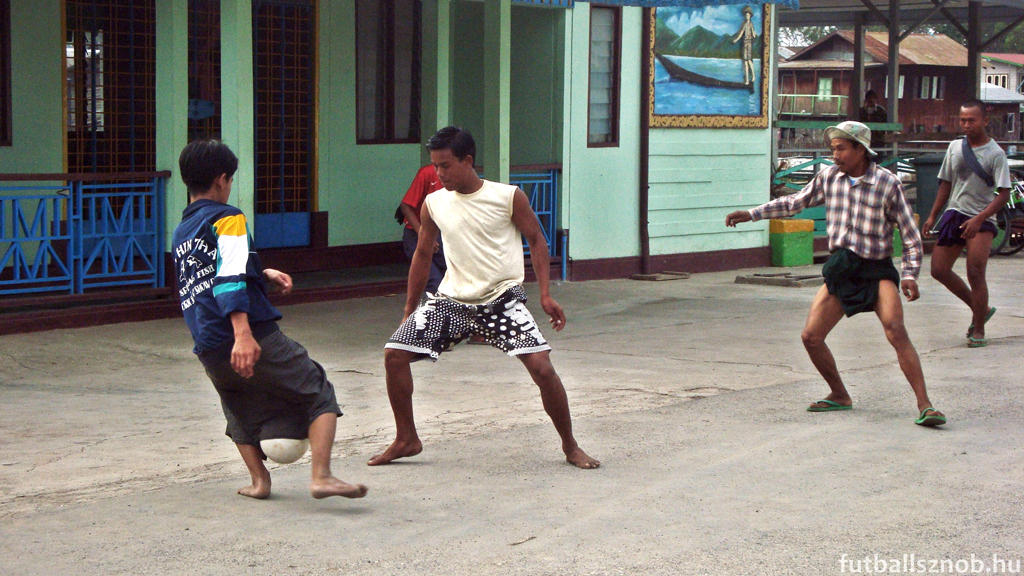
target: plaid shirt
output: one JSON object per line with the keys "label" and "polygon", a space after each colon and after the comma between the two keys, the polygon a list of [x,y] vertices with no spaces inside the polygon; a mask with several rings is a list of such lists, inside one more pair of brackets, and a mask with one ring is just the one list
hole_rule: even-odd
{"label": "plaid shirt", "polygon": [[922,258],[922,240],[910,208],[906,201],[900,180],[890,172],[872,163],[860,181],[854,186],[849,176],[833,165],[824,169],[798,193],[776,199],[750,211],[753,220],[791,216],[806,208],[825,204],[830,251],[845,248],[866,259],[890,258],[893,251],[892,239],[894,225],[898,226],[904,243],[902,279],[917,280]]}

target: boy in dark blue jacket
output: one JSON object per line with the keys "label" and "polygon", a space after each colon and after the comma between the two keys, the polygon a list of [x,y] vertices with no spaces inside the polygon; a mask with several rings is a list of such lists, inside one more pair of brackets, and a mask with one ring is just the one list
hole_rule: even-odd
{"label": "boy in dark blue jacket", "polygon": [[264,278],[287,294],[293,286],[289,274],[261,267],[257,254],[251,251],[246,221],[243,212],[227,204],[238,159],[226,145],[214,139],[189,143],[178,158],[181,175],[188,189],[190,202],[174,232],[172,241],[179,296],[184,317],[195,343],[194,350],[218,392],[227,421],[227,435],[233,439],[251,475],[253,484],[239,490],[239,494],[260,499],[269,497],[272,485],[259,441],[277,438],[308,439],[312,450],[311,495],[315,498],[334,496],[358,498],[366,495],[366,486],[348,484],[331,475],[330,459],[339,409],[333,388],[321,366],[310,359],[303,347],[283,335],[276,322],[283,316],[269,303]]}

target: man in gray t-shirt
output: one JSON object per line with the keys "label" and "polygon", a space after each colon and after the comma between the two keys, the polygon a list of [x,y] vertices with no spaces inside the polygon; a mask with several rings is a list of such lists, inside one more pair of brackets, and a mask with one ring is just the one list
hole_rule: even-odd
{"label": "man in gray t-shirt", "polygon": [[[926,234],[937,234],[936,245],[932,252],[931,275],[971,308],[973,317],[967,331],[968,347],[976,348],[986,346],[985,323],[996,311],[988,306],[988,293],[985,271],[992,241],[997,232],[995,215],[1009,200],[1010,177],[1006,155],[996,142],[990,139],[985,130],[988,123],[986,104],[978,100],[969,100],[961,106],[959,120],[969,147],[983,171],[993,179],[991,185],[974,170],[964,155],[964,140],[958,138],[949,145],[939,173],[939,186],[935,202],[923,229]],[[966,246],[967,254],[967,283],[951,269]]]}
{"label": "man in gray t-shirt", "polygon": [[[954,210],[966,216],[977,216],[986,210],[996,197],[993,193],[995,187],[1002,190],[1010,188],[1010,177],[1007,158],[1002,148],[993,139],[988,139],[986,143],[978,147],[972,146],[973,153],[981,166],[995,180],[995,186],[990,186],[975,173],[964,158],[961,139],[956,139],[949,145],[938,176],[939,180],[950,184],[951,189],[946,210]],[[996,223],[995,212],[986,220]]]}

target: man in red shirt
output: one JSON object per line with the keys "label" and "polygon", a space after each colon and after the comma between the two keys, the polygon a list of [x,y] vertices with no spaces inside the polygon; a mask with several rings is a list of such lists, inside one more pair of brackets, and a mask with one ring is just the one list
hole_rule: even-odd
{"label": "man in red shirt", "polygon": [[[420,217],[422,206],[427,195],[443,188],[433,166],[429,164],[419,170],[403,199],[400,205],[399,209],[405,220],[405,228],[403,236],[403,246],[405,255],[411,260],[416,250],[421,222]],[[440,235],[434,248],[429,277],[426,287],[427,293],[435,293],[447,269],[442,247]]]}

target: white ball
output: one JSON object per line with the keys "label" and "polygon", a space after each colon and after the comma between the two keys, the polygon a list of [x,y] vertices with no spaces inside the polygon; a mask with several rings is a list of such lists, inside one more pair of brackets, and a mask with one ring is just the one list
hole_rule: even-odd
{"label": "white ball", "polygon": [[308,439],[295,440],[297,439],[277,438],[279,439],[269,439],[260,441],[261,449],[268,458],[276,463],[285,464],[293,463],[302,457],[308,449],[309,445]]}

